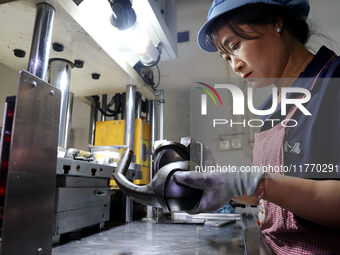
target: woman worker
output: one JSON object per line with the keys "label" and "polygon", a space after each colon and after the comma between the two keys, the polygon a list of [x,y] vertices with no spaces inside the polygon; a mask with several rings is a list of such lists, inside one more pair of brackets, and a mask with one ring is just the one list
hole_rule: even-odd
{"label": "woman worker", "polygon": [[[262,236],[276,254],[338,254],[340,250],[340,183],[337,179],[340,175],[339,165],[340,159],[340,82],[331,78],[340,77],[340,60],[331,49],[323,47],[314,55],[304,46],[309,36],[309,29],[306,21],[309,11],[309,0],[214,0],[210,9],[207,21],[198,33],[198,44],[204,50],[210,52],[218,51],[223,58],[228,62],[236,74],[252,83],[256,87],[269,86],[274,79],[278,90],[285,86],[305,88],[311,92],[311,99],[304,106],[312,115],[304,115],[295,107],[288,108],[286,116],[281,116],[280,107],[266,119],[295,119],[298,123],[297,127],[288,128],[280,124],[263,126],[261,132],[256,134],[253,154],[254,166],[291,166],[296,168],[297,172],[277,173],[265,173],[261,171],[211,174],[192,171],[175,174],[175,181],[180,184],[203,190],[203,197],[191,213],[215,211],[231,199],[248,204],[259,203],[259,223]],[[325,172],[317,175],[309,164],[323,165]],[[270,109],[272,96],[263,104],[262,109]],[[293,78],[294,81],[287,84],[282,78]]]}

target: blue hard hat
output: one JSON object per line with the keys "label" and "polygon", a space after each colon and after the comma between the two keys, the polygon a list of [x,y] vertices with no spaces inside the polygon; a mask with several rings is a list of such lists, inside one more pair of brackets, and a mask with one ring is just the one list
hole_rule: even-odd
{"label": "blue hard hat", "polygon": [[198,43],[200,47],[204,50],[209,52],[213,52],[217,51],[216,47],[212,43],[207,40],[206,36],[207,30],[214,20],[223,14],[230,11],[242,6],[249,4],[261,3],[279,5],[283,6],[292,10],[296,14],[298,19],[306,20],[309,13],[310,8],[308,0],[214,0],[210,8],[207,19],[207,22],[203,25],[198,34]]}

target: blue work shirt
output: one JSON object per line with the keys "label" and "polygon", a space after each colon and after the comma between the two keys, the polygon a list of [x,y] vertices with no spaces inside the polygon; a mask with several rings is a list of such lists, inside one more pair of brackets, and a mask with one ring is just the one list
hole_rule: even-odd
{"label": "blue work shirt", "polygon": [[[311,99],[303,105],[313,115],[305,116],[298,108],[293,117],[298,123],[296,127],[286,128],[286,132],[283,143],[284,159],[284,167],[291,170],[284,175],[314,179],[329,179],[340,178],[340,168],[339,164],[340,160],[340,57],[336,57],[320,74],[314,86],[311,90]],[[296,79],[290,87],[299,87],[309,89],[312,81],[317,75],[323,67],[335,53],[327,48],[323,46],[308,65],[304,71],[299,77],[304,79]],[[278,119],[282,120],[286,117],[281,115],[281,106],[280,103],[274,113],[263,117],[263,119]],[[272,96],[270,96],[259,109],[268,109],[272,104]],[[262,127],[262,131],[272,128],[270,121]],[[287,98],[294,98],[298,95],[289,94]],[[287,107],[287,114],[290,108]],[[333,171],[330,170],[333,166]]]}

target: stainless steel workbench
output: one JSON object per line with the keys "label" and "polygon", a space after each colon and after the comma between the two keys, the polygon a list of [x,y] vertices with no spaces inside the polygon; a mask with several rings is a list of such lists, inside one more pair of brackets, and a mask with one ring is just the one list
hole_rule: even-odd
{"label": "stainless steel workbench", "polygon": [[204,255],[231,254],[268,254],[260,250],[260,234],[257,227],[253,226],[249,228],[245,226],[243,221],[237,221],[233,223],[222,227],[187,224],[168,224],[145,222],[134,222],[92,235],[60,246],[54,247],[52,255],[146,255],[165,255],[170,254],[175,255],[206,254]]}

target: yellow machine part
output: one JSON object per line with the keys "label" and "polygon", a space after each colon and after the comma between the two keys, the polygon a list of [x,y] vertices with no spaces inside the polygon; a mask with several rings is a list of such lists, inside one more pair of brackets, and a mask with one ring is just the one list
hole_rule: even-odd
{"label": "yellow machine part", "polygon": [[[136,156],[136,163],[141,165],[142,179],[135,179],[133,183],[143,185],[149,183],[150,173],[150,161],[151,139],[151,125],[142,119],[135,119],[135,126],[134,149],[134,153]],[[116,120],[112,121],[100,121],[96,122],[95,137],[95,146],[121,145],[125,145],[124,144],[125,120]],[[113,178],[110,182],[110,186],[117,186]]]}

